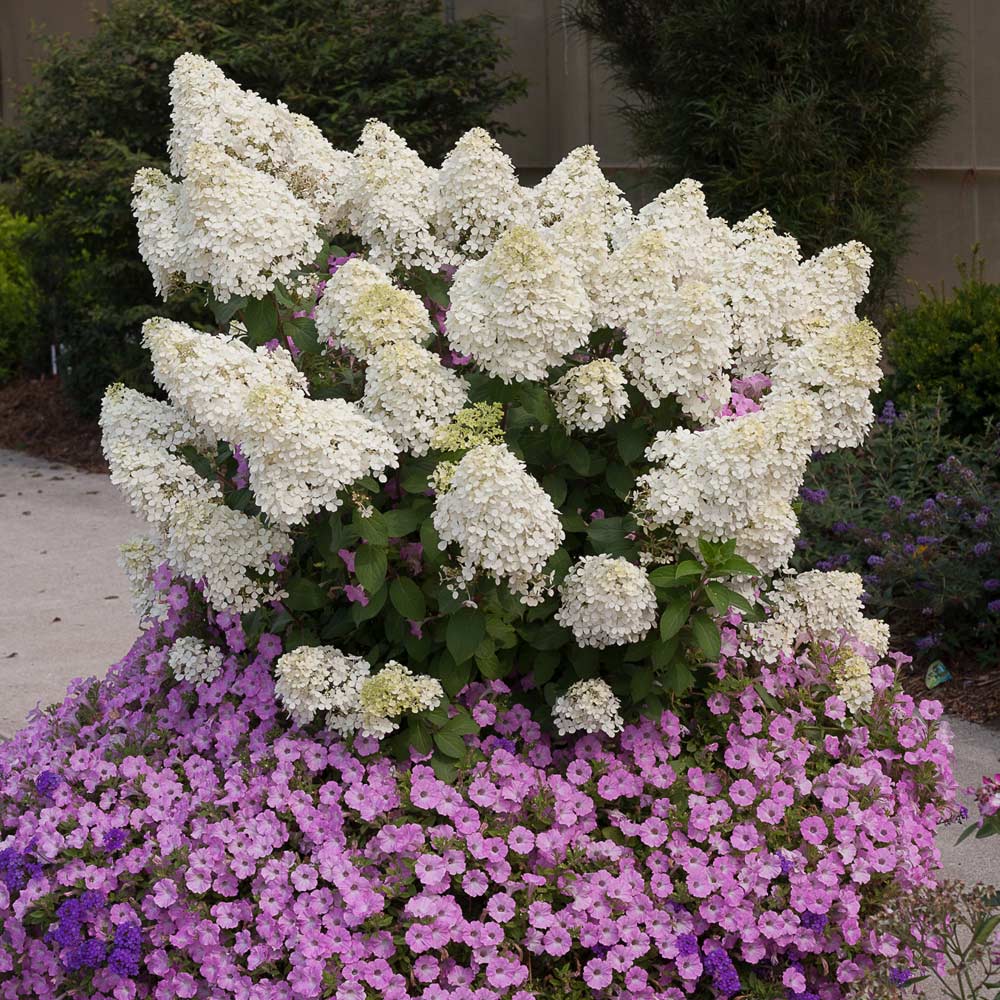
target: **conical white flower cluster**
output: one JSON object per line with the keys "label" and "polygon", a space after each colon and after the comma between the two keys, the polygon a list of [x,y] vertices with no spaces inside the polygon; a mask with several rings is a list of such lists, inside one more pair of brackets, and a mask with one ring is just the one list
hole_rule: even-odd
{"label": "conical white flower cluster", "polygon": [[624,559],[602,554],[582,558],[570,570],[560,587],[561,606],[556,615],[557,622],[571,630],[578,645],[601,648],[641,641],[656,621],[657,605],[655,592],[644,570]]}
{"label": "conical white flower cluster", "polygon": [[625,415],[629,402],[626,390],[626,378],[618,365],[607,359],[599,359],[571,369],[550,387],[554,405],[560,420],[567,430],[596,431]]}
{"label": "conical white flower cluster", "polygon": [[653,524],[672,525],[681,543],[696,549],[699,538],[714,541],[736,539],[737,552],[767,574],[786,564],[793,550],[798,525],[791,504],[797,495],[811,451],[817,417],[813,404],[797,399],[696,432],[684,428],[659,434],[645,454],[657,466],[638,481],[646,514]]}
{"label": "conical white flower cluster", "polygon": [[369,359],[362,405],[362,410],[395,440],[397,450],[405,450],[418,457],[425,454],[436,431],[464,406],[467,398],[467,385],[459,376],[442,365],[436,355],[410,340],[403,340],[380,347]]}
{"label": "conical white flower cluster", "polygon": [[313,123],[280,103],[274,104],[236,85],[211,61],[188,52],[177,59],[170,79],[173,129],[168,144],[173,174],[188,177],[195,148],[200,144],[217,147],[245,165],[284,181],[294,195],[313,206],[325,227],[335,231],[344,220],[345,206],[342,188],[351,170],[352,154],[334,149]]}
{"label": "conical white flower cluster", "polygon": [[208,646],[201,640],[195,637],[186,636],[175,639],[168,654],[168,666],[178,681],[186,681],[199,686],[211,683],[221,674],[223,666],[223,653],[218,647]]}
{"label": "conical white flower cluster", "polygon": [[[280,656],[275,665],[276,696],[294,722],[304,726],[313,721],[318,713],[327,712],[344,721],[355,720],[358,714],[360,689],[370,670],[370,665],[363,657],[344,653],[332,646],[301,646]],[[352,733],[357,726],[351,721],[347,731]]]}
{"label": "conical white flower cluster", "polygon": [[218,610],[252,610],[265,600],[277,599],[282,593],[274,578],[273,556],[288,554],[292,540],[282,531],[224,505],[220,484],[205,480],[177,452],[181,447],[204,445],[204,440],[177,410],[120,386],[112,386],[105,395],[101,417],[104,450],[110,469],[112,482],[124,493],[134,511],[158,529],[165,558],[182,575],[203,583],[205,599]]}
{"label": "conical white flower cluster", "polygon": [[536,600],[545,564],[562,542],[564,534],[557,511],[548,495],[517,458],[505,446],[484,444],[471,449],[455,467],[451,486],[437,501],[433,522],[443,545],[456,544],[460,551],[462,577],[469,582],[480,572],[507,582],[513,592],[522,595],[527,602]]}
{"label": "conical white flower cluster", "polygon": [[566,355],[585,344],[591,329],[592,308],[579,275],[570,262],[559,255],[543,233],[520,225],[509,230],[481,260],[466,262],[456,274],[452,287],[447,336],[453,348],[461,354],[472,355],[483,369],[505,382],[544,379],[549,368],[559,365]]}
{"label": "conical white flower cluster", "polygon": [[464,135],[445,159],[438,174],[436,185],[436,230],[442,240],[459,252],[462,257],[479,257],[486,253],[505,232],[516,225],[531,226],[537,224],[537,217],[529,191],[520,186],[511,160],[484,129],[474,128]]}
{"label": "conical white flower cluster", "polygon": [[450,260],[450,255],[433,233],[432,223],[436,210],[434,173],[399,135],[382,122],[370,120],[363,130],[349,178],[345,186],[349,226],[370,247],[370,260],[388,270],[397,264],[407,267],[419,266],[435,271]]}
{"label": "conical white flower cluster", "polygon": [[607,683],[598,677],[575,682],[553,705],[552,714],[557,733],[565,735],[581,732],[614,736],[622,730],[624,723],[621,713],[621,703]]}
{"label": "conical white flower cluster", "polygon": [[201,333],[179,323],[155,318],[144,326],[144,341],[153,358],[155,377],[181,409],[198,419],[213,434],[241,447],[248,460],[251,481],[259,507],[276,524],[295,525],[317,510],[340,506],[339,492],[366,474],[380,475],[395,462],[397,446],[387,430],[370,420],[357,405],[340,399],[312,400],[305,393],[306,383],[285,351],[252,350],[240,340]]}
{"label": "conical white flower cluster", "polygon": [[747,647],[767,660],[776,661],[782,653],[790,652],[802,642],[816,640],[838,644],[846,637],[854,637],[872,649],[880,657],[888,651],[889,639],[888,627],[884,622],[864,617],[862,600],[863,584],[860,575],[839,571],[810,571],[776,578],[766,600],[772,610],[765,621],[745,626],[750,642]]}
{"label": "conical white flower cluster", "polygon": [[437,708],[444,699],[444,691],[437,680],[428,676],[415,675],[406,667],[394,660],[388,660],[379,672],[367,678],[361,686],[358,699],[360,718],[358,729],[363,736],[381,738],[398,729],[398,718],[404,714],[415,714]]}
{"label": "conical white flower cluster", "polygon": [[316,310],[316,324],[319,338],[366,360],[381,346],[406,340],[423,343],[433,335],[433,327],[427,310],[417,295],[394,284],[381,269],[364,260],[352,259],[339,268],[329,281]]}

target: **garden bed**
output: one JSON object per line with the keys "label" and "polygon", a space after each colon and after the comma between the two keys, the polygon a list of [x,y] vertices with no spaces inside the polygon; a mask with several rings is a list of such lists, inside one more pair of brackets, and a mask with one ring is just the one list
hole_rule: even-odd
{"label": "garden bed", "polygon": [[18,381],[0,387],[0,447],[71,465],[88,472],[107,472],[107,467],[101,450],[100,430],[96,422],[84,419],[75,414],[63,393],[59,378],[43,378]]}

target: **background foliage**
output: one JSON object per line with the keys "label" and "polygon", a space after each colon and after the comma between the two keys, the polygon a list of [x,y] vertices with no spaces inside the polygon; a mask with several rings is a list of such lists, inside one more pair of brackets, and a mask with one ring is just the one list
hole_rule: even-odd
{"label": "background foliage", "polygon": [[24,216],[11,213],[6,207],[0,205],[0,381],[9,377],[24,366],[38,361],[39,340],[37,323],[38,291],[21,248],[34,228]]}
{"label": "background foliage", "polygon": [[894,646],[914,655],[923,663],[944,656],[951,667],[959,660],[995,667],[1000,656],[1000,434],[988,425],[979,437],[965,441],[948,434],[948,410],[938,402],[926,402],[898,416],[890,402],[862,449],[833,453],[809,464],[800,519],[802,527],[797,564],[800,569],[843,569],[863,574],[868,598],[866,612],[889,622]]}
{"label": "background foliage", "polygon": [[987,420],[1000,414],[1000,286],[982,281],[984,262],[974,254],[971,265],[960,265],[960,282],[952,291],[952,295],[925,293],[916,307],[898,312],[893,318],[887,340],[892,395],[897,401],[908,406],[924,397],[940,396],[948,401],[949,414],[948,429],[956,435],[981,434]]}
{"label": "background foliage", "polygon": [[875,262],[867,308],[879,310],[908,242],[915,191],[907,172],[918,150],[930,140],[948,110],[949,66],[941,44],[948,28],[934,0],[576,0],[573,17],[597,38],[617,78],[634,97],[623,107],[639,154],[649,160],[667,185],[689,176],[703,181],[710,208],[731,222],[766,207],[782,229],[794,233],[809,256],[826,246],[857,238],[873,250]]}
{"label": "background foliage", "polygon": [[36,84],[21,97],[17,125],[2,134],[0,170],[13,184],[9,197],[36,222],[30,257],[44,296],[41,323],[62,345],[67,387],[82,411],[94,413],[105,385],[117,379],[137,388],[152,388],[137,337],[141,321],[156,313],[192,319],[209,318],[192,300],[158,304],[146,269],[139,258],[129,190],[135,171],[144,165],[165,168],[163,137],[169,130],[169,73],[175,57],[190,49],[217,62],[222,69],[268,99],[282,99],[317,123],[335,146],[353,148],[365,119],[375,115],[396,128],[428,161],[437,162],[463,132],[477,124],[502,132],[493,112],[523,93],[523,81],[497,70],[505,51],[489,15],[446,24],[436,0],[274,0],[249,3],[238,0],[120,0],[100,19],[96,35],[80,41],[51,39],[47,55],[36,67]]}

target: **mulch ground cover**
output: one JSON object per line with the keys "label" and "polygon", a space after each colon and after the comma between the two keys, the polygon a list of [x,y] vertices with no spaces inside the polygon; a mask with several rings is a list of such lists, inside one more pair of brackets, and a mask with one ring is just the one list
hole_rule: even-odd
{"label": "mulch ground cover", "polygon": [[947,712],[973,722],[1000,725],[1000,664],[988,667],[973,665],[949,664],[952,679],[930,690],[926,686],[925,671],[919,668],[911,672],[905,672],[902,679],[904,689],[915,699],[930,698],[941,702]]}
{"label": "mulch ground cover", "polygon": [[89,472],[107,472],[100,445],[100,430],[97,422],[82,419],[74,411],[65,397],[57,377],[19,381],[0,387],[0,447],[67,464]]}

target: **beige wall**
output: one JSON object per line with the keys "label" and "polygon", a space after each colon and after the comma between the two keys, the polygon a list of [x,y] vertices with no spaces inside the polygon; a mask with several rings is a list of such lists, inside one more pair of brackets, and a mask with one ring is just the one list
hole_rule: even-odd
{"label": "beige wall", "polygon": [[921,197],[913,250],[903,266],[904,277],[919,284],[950,285],[955,274],[954,262],[957,257],[968,258],[971,246],[979,242],[990,280],[1000,280],[1000,0],[940,0],[952,23],[953,31],[947,42],[954,51],[960,93],[956,96],[955,111],[942,132],[924,154],[916,171]]}
{"label": "beige wall", "polygon": [[[954,27],[948,43],[955,53],[959,91],[954,114],[933,145],[923,155],[915,172],[920,195],[912,250],[901,267],[901,293],[912,299],[918,286],[953,282],[956,257],[967,258],[973,244],[979,242],[987,262],[987,275],[1000,281],[1000,0],[940,0]],[[503,142],[529,181],[576,145],[592,142],[616,180],[641,202],[654,192],[641,183],[641,167],[629,148],[628,134],[614,110],[619,96],[607,79],[607,69],[594,60],[588,39],[560,25],[560,0],[455,0],[458,17],[489,10],[503,17],[513,52],[512,67],[529,79],[529,95],[508,113],[509,123],[526,134]]]}
{"label": "beige wall", "polygon": [[90,30],[93,11],[107,9],[107,0],[0,0],[0,110],[3,120],[8,121],[13,117],[16,91],[30,80],[31,64],[41,50],[35,33],[82,35]]}
{"label": "beige wall", "polygon": [[[989,277],[1000,281],[1000,0],[940,0],[954,27],[948,43],[955,51],[959,89],[954,116],[915,169],[921,197],[913,250],[904,263],[901,274],[912,290],[913,284],[952,282],[955,257],[967,256],[973,243],[981,243]],[[627,131],[614,111],[618,98],[605,69],[594,60],[589,40],[563,25],[560,12],[566,0],[451,0],[446,4],[459,18],[489,10],[501,16],[512,50],[512,68],[529,79],[529,95],[506,113],[507,121],[524,134],[503,141],[528,182],[533,182],[573,147],[588,142],[596,146],[609,173],[639,204],[655,193],[643,180],[642,166],[632,154]],[[87,29],[91,9],[106,7],[107,0],[0,0],[0,73],[4,119],[11,117],[14,90],[29,79],[31,60],[39,50],[30,36],[33,23],[45,25],[49,30],[79,34]]]}

